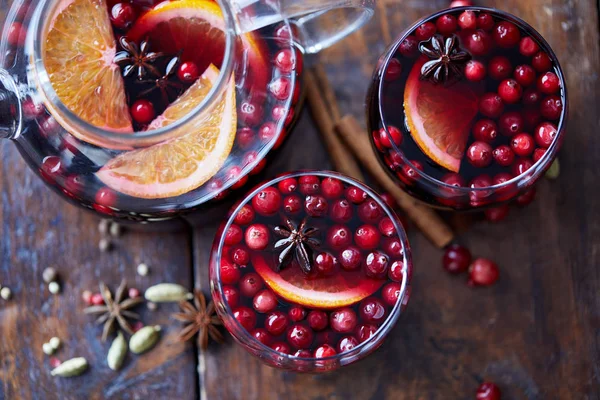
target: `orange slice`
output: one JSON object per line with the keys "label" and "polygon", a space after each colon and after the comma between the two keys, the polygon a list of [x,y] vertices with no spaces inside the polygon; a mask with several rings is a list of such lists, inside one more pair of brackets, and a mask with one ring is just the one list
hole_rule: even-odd
{"label": "orange slice", "polygon": [[286,300],[308,307],[324,309],[333,309],[352,305],[375,293],[382,285],[384,281],[372,279],[365,277],[364,272],[359,270],[354,272],[342,271],[332,276],[315,278],[306,275],[295,262],[285,269],[279,272],[275,271],[261,255],[254,255],[251,260],[256,271],[273,291]]}
{"label": "orange slice", "polygon": [[[43,61],[54,90],[63,104],[83,120],[100,128],[121,132],[133,132],[131,118],[128,109],[123,81],[119,67],[113,63],[116,50],[116,45],[108,15],[105,0],[66,0],[60,4],[50,25],[43,51]],[[53,115],[58,113],[48,101],[48,106]],[[72,131],[79,139],[86,140],[78,131]]]}
{"label": "orange slice", "polygon": [[439,165],[453,172],[459,171],[473,121],[478,112],[479,88],[472,83],[460,82],[447,86],[432,83],[421,79],[421,68],[428,58],[422,57],[415,63],[407,80],[404,96],[404,104],[407,123],[412,137],[422,151],[432,160]]}
{"label": "orange slice", "polygon": [[[171,140],[150,147],[121,154],[107,163],[96,175],[104,183],[115,190],[131,196],[150,199],[165,198],[181,195],[199,187],[217,173],[230,153],[235,137],[237,121],[234,78],[232,76],[222,99],[209,113],[197,130]],[[213,66],[209,66],[205,73],[181,96],[167,108],[163,114],[150,124],[151,129],[165,126],[187,114],[207,96],[219,75],[219,70]]]}

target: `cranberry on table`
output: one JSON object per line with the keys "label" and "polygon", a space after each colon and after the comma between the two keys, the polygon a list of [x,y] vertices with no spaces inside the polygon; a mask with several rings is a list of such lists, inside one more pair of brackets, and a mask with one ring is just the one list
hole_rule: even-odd
{"label": "cranberry on table", "polygon": [[348,271],[352,271],[357,269],[361,266],[362,262],[362,256],[359,250],[353,247],[349,247],[344,250],[340,253],[340,261],[342,268]]}
{"label": "cranberry on table", "polygon": [[496,93],[487,93],[482,95],[480,99],[479,108],[480,112],[484,115],[491,118],[496,118],[500,116],[504,110],[504,104],[502,98]]}
{"label": "cranberry on table", "polygon": [[337,350],[339,353],[343,353],[347,351],[349,351],[356,347],[359,344],[357,339],[351,336],[346,336],[341,339],[340,340],[337,345]]}
{"label": "cranberry on table", "polygon": [[398,300],[401,291],[401,287],[399,283],[390,283],[384,286],[382,290],[382,298],[384,302],[390,306],[395,306]]}
{"label": "cranberry on table", "polygon": [[494,160],[498,165],[505,167],[512,165],[515,159],[515,155],[512,149],[507,145],[501,145],[496,148],[492,152]]}
{"label": "cranberry on table", "polygon": [[198,66],[194,62],[188,61],[181,64],[178,69],[177,74],[179,79],[183,82],[188,83],[192,83],[196,81],[200,76],[200,72]]}
{"label": "cranberry on table", "polygon": [[233,286],[229,286],[225,285],[227,286],[223,286],[223,295],[226,301],[230,308],[232,308],[232,309],[237,307],[239,303],[239,292],[237,288]]}
{"label": "cranberry on table", "polygon": [[555,120],[559,119],[562,114],[563,108],[562,100],[559,96],[555,95],[551,95],[543,99],[540,105],[540,112],[542,116],[550,120]]}
{"label": "cranberry on table", "polygon": [[558,77],[555,73],[551,72],[546,72],[545,74],[541,75],[538,79],[537,87],[539,91],[545,94],[553,94],[557,92],[560,88],[560,81]]}
{"label": "cranberry on table", "polygon": [[493,159],[492,153],[493,149],[488,143],[481,141],[475,141],[467,150],[467,157],[470,163],[474,166],[480,168],[486,167],[490,165]]}
{"label": "cranberry on table", "polygon": [[299,324],[295,324],[288,330],[287,337],[288,342],[294,347],[298,349],[305,349],[309,348],[312,343],[314,339],[314,335],[312,330],[304,325]]}
{"label": "cranberry on table", "polygon": [[343,333],[347,333],[352,331],[356,326],[358,319],[356,313],[350,308],[344,308],[332,312],[330,316],[330,325],[332,329],[336,332]]}
{"label": "cranberry on table", "polygon": [[549,122],[544,122],[537,127],[534,131],[534,137],[536,142],[540,147],[547,148],[552,144],[557,134],[557,127],[553,124]]}
{"label": "cranberry on table", "polygon": [[149,123],[154,119],[156,114],[153,104],[149,101],[145,99],[140,99],[133,104],[131,108],[131,115],[135,122],[141,124],[145,124]]}
{"label": "cranberry on table", "polygon": [[469,270],[469,284],[473,286],[489,286],[493,284],[498,280],[499,276],[499,271],[497,265],[492,261],[488,259],[482,258],[478,258],[470,265]]}
{"label": "cranberry on table", "polygon": [[266,248],[269,243],[269,239],[270,235],[269,230],[265,225],[261,224],[254,224],[249,227],[246,231],[245,236],[245,240],[246,244],[250,249],[255,250],[262,250]]}
{"label": "cranberry on table", "polygon": [[473,135],[476,141],[482,141],[488,143],[492,143],[496,139],[497,135],[497,124],[493,120],[487,119],[480,119],[474,124],[473,131]]}
{"label": "cranberry on table", "polygon": [[486,68],[484,64],[480,61],[470,60],[465,67],[465,76],[469,81],[478,82],[484,79],[486,75]]}
{"label": "cranberry on table", "polygon": [[523,90],[520,84],[516,80],[512,79],[507,79],[502,81],[498,87],[498,94],[501,98],[504,103],[511,104],[515,104],[520,100],[522,96]]}
{"label": "cranberry on table", "polygon": [[451,273],[455,274],[460,273],[466,271],[471,263],[472,257],[470,251],[466,247],[456,244],[452,244],[447,248],[445,252],[442,260],[442,264],[445,270]]}
{"label": "cranberry on table", "polygon": [[523,55],[527,57],[531,57],[535,55],[540,50],[539,46],[533,38],[529,37],[526,37],[522,38],[519,44],[519,52]]}
{"label": "cranberry on table", "polygon": [[359,306],[359,313],[362,320],[369,323],[379,324],[382,323],[386,316],[386,308],[382,301],[375,297],[371,297],[362,301]]}
{"label": "cranberry on table", "polygon": [[532,85],[536,80],[536,73],[534,69],[529,65],[520,65],[515,68],[513,76],[516,81],[521,85],[525,87]]}
{"label": "cranberry on table", "polygon": [[104,304],[104,300],[101,294],[99,293],[94,293],[91,297],[91,304],[94,305],[99,306],[97,305],[102,305]]}
{"label": "cranberry on table", "polygon": [[274,293],[269,289],[265,289],[257,293],[254,297],[253,302],[253,306],[256,311],[260,313],[266,313],[274,310],[277,306],[278,302],[276,297]]}
{"label": "cranberry on table", "polygon": [[512,23],[507,21],[503,21],[498,23],[494,29],[493,32],[494,39],[497,45],[504,48],[508,48],[516,46],[520,42],[521,36],[519,28]]}
{"label": "cranberry on table", "polygon": [[265,322],[265,328],[267,332],[275,336],[277,336],[281,334],[287,329],[288,325],[288,318],[286,314],[280,311],[274,311],[267,315]]}
{"label": "cranberry on table", "polygon": [[323,311],[318,310],[314,310],[309,313],[307,317],[307,321],[310,327],[311,328],[316,331],[321,331],[328,327],[329,322],[329,318],[327,314]]}
{"label": "cranberry on table", "polygon": [[242,327],[248,331],[251,331],[255,327],[257,320],[256,315],[253,310],[245,306],[241,306],[233,310],[233,316],[238,322]]}
{"label": "cranberry on table", "polygon": [[497,385],[491,382],[483,382],[478,388],[476,394],[476,400],[501,400],[501,392]]}
{"label": "cranberry on table", "polygon": [[250,272],[243,276],[240,281],[239,286],[240,291],[245,297],[251,298],[255,296],[264,286],[263,282],[259,275],[253,272]]}
{"label": "cranberry on table", "polygon": [[512,65],[510,61],[507,57],[501,56],[495,56],[490,60],[488,69],[489,71],[489,76],[496,80],[501,80],[505,79],[509,77],[513,71]]}
{"label": "cranberry on table", "polygon": [[314,353],[314,357],[317,358],[326,358],[335,356],[337,354],[335,350],[332,346],[325,344],[316,349]]}

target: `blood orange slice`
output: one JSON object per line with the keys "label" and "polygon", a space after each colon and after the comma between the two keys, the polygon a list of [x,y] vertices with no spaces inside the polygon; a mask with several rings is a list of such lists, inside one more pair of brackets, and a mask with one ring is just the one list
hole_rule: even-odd
{"label": "blood orange slice", "polygon": [[432,160],[439,165],[453,172],[459,171],[473,121],[478,112],[479,95],[480,91],[473,83],[459,82],[446,86],[429,82],[421,79],[421,68],[428,58],[423,57],[416,62],[412,69],[406,84],[404,96],[404,105],[407,123],[412,137],[422,151]]}
{"label": "blood orange slice", "polygon": [[381,287],[384,281],[371,279],[365,276],[363,271],[350,272],[346,271],[340,272],[332,276],[315,278],[306,275],[296,263],[292,263],[289,267],[279,272],[275,272],[264,257],[255,254],[252,258],[253,265],[256,271],[273,291],[286,300],[308,307],[324,309],[333,309],[352,305],[371,295]]}
{"label": "blood orange slice", "polygon": [[[171,140],[150,147],[121,154],[107,163],[96,175],[106,185],[120,192],[131,196],[151,199],[172,197],[186,193],[202,185],[221,168],[232,148],[235,136],[237,121],[234,77],[229,82],[223,99],[214,107],[196,130]],[[187,114],[207,96],[219,75],[219,70],[213,66],[209,66],[205,73],[180,97],[167,108],[163,114],[150,124],[150,128],[158,128],[169,124]]]}
{"label": "blood orange slice", "polygon": [[[68,109],[87,122],[101,128],[121,132],[133,132],[131,118],[128,110],[124,85],[119,68],[113,61],[116,50],[116,44],[107,11],[105,0],[63,0],[55,12],[47,34],[43,54],[44,64],[55,92]],[[62,120],[51,102],[46,102],[49,109],[57,119]],[[83,140],[88,140],[76,131],[73,134]]]}

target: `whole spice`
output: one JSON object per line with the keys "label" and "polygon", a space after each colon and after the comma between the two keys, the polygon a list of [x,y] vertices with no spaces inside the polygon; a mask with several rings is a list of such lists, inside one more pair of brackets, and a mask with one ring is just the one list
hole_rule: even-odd
{"label": "whole spice", "polygon": [[50,343],[45,343],[42,345],[42,349],[45,355],[50,355],[54,354],[55,350],[51,345]]}
{"label": "whole spice", "polygon": [[88,363],[86,359],[82,357],[78,357],[66,361],[62,363],[51,371],[51,376],[66,377],[72,377],[81,375],[82,373],[86,371],[88,367]]}
{"label": "whole spice", "polygon": [[101,252],[105,252],[109,251],[112,245],[112,244],[110,240],[106,238],[102,238],[99,242],[98,247],[99,245],[99,249]]}
{"label": "whole spice", "polygon": [[48,344],[53,348],[51,349],[57,350],[61,345],[61,340],[57,337],[53,337],[49,340]]}
{"label": "whole spice", "polygon": [[120,45],[124,50],[115,55],[113,62],[123,68],[122,72],[124,77],[128,77],[136,74],[138,80],[143,80],[149,71],[151,75],[160,76],[160,73],[154,64],[158,59],[164,56],[162,53],[152,52],[150,50],[150,44],[148,40],[143,40],[139,46],[133,41],[128,41],[126,37],[124,36],[119,39]]}
{"label": "whole spice", "polygon": [[111,222],[111,221],[106,219],[102,219],[99,223],[98,228],[99,231],[102,235],[106,235],[107,234],[109,230],[109,226]]}
{"label": "whole spice", "polygon": [[5,300],[9,300],[11,298],[12,294],[10,288],[6,287],[2,287],[2,289],[0,289],[0,297]]}
{"label": "whole spice", "polygon": [[285,238],[276,242],[274,246],[276,250],[281,249],[278,259],[279,263],[278,268],[279,271],[283,269],[289,265],[294,257],[303,271],[307,274],[311,273],[313,259],[312,254],[312,249],[320,245],[319,241],[311,237],[318,233],[318,229],[306,226],[307,219],[304,219],[298,226],[288,218],[285,221],[286,226],[278,226],[274,228],[274,232],[279,236]]}
{"label": "whole spice", "polygon": [[122,333],[120,331],[117,337],[113,341],[108,352],[107,357],[107,361],[109,368],[115,371],[119,370],[121,367],[125,358],[127,351],[127,344]]}
{"label": "whole spice", "polygon": [[161,327],[157,325],[155,326],[148,326],[144,327],[131,336],[129,343],[129,347],[131,351],[135,354],[139,354],[144,352],[150,349],[155,346],[159,339]]}
{"label": "whole spice", "polygon": [[102,282],[100,284],[100,293],[104,301],[105,305],[97,305],[89,307],[84,310],[85,314],[100,315],[96,322],[98,324],[104,324],[102,336],[102,340],[105,341],[110,333],[115,329],[115,321],[121,329],[132,335],[133,331],[126,318],[135,319],[139,319],[139,315],[129,310],[143,302],[143,299],[139,298],[132,299],[125,297],[127,283],[124,279],[116,290],[114,299],[108,287]]}
{"label": "whole spice", "polygon": [[117,223],[113,222],[110,226],[110,235],[113,237],[117,238],[121,236],[122,230],[121,225],[120,225]]}
{"label": "whole spice", "polygon": [[58,283],[53,281],[49,283],[48,288],[51,294],[57,294],[59,293],[61,289],[59,284]]}
{"label": "whole spice", "polygon": [[147,276],[149,272],[149,268],[147,264],[143,263],[140,263],[137,267],[137,271],[138,275],[143,276]]}
{"label": "whole spice", "polygon": [[144,296],[149,301],[155,303],[172,302],[176,302],[184,300],[189,298],[192,296],[185,287],[177,284],[169,283],[161,283],[163,284],[158,284],[147,289]]}
{"label": "whole spice", "polygon": [[203,349],[207,349],[209,338],[218,343],[223,343],[224,339],[222,334],[217,327],[222,325],[222,322],[216,314],[214,303],[212,301],[207,305],[205,296],[201,291],[197,290],[194,296],[194,306],[187,301],[182,301],[178,304],[182,312],[173,314],[173,318],[187,324],[178,335],[180,341],[186,341],[192,338],[198,333],[198,340],[199,346]]}
{"label": "whole spice", "polygon": [[453,35],[445,39],[442,35],[436,34],[431,39],[426,42],[419,43],[419,51],[426,56],[431,59],[424,64],[421,69],[421,76],[426,79],[430,79],[433,83],[443,83],[447,81],[452,77],[462,75],[462,65],[466,64],[470,59],[470,55],[459,48],[457,36]]}
{"label": "whole spice", "polygon": [[45,268],[42,275],[44,282],[50,284],[48,283],[55,282],[57,279],[57,273],[55,269],[51,267],[47,267],[49,268]]}

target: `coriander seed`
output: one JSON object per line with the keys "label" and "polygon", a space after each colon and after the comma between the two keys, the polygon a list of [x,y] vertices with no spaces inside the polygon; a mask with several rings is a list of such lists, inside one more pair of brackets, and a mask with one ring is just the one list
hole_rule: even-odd
{"label": "coriander seed", "polygon": [[57,280],[57,272],[54,268],[50,267],[44,269],[42,276],[45,283],[49,283],[53,282]]}
{"label": "coriander seed", "polygon": [[108,233],[109,229],[110,220],[104,219],[103,219],[99,222],[98,226],[98,228],[99,232],[103,235],[105,235]]}
{"label": "coriander seed", "polygon": [[7,287],[2,287],[4,288],[0,289],[0,297],[5,300],[9,300],[11,298],[12,294],[11,290]]}
{"label": "coriander seed", "polygon": [[50,343],[45,343],[42,345],[42,349],[45,355],[50,355],[54,354],[55,349],[52,347]]}
{"label": "coriander seed", "polygon": [[102,252],[106,252],[110,250],[111,246],[112,245],[110,240],[106,238],[102,238],[99,242],[98,247],[99,245],[99,250]]}
{"label": "coriander seed", "polygon": [[140,263],[137,267],[137,271],[138,275],[143,276],[147,276],[149,272],[149,268],[147,264],[143,263]]}
{"label": "coriander seed", "polygon": [[110,235],[113,237],[117,238],[121,236],[122,231],[121,227],[118,223],[114,223],[114,221],[110,226]]}
{"label": "coriander seed", "polygon": [[53,337],[49,340],[48,344],[55,350],[57,350],[61,345],[61,340],[57,337]]}
{"label": "coriander seed", "polygon": [[61,289],[60,285],[56,282],[50,282],[48,286],[49,291],[53,294],[57,294],[59,293]]}

